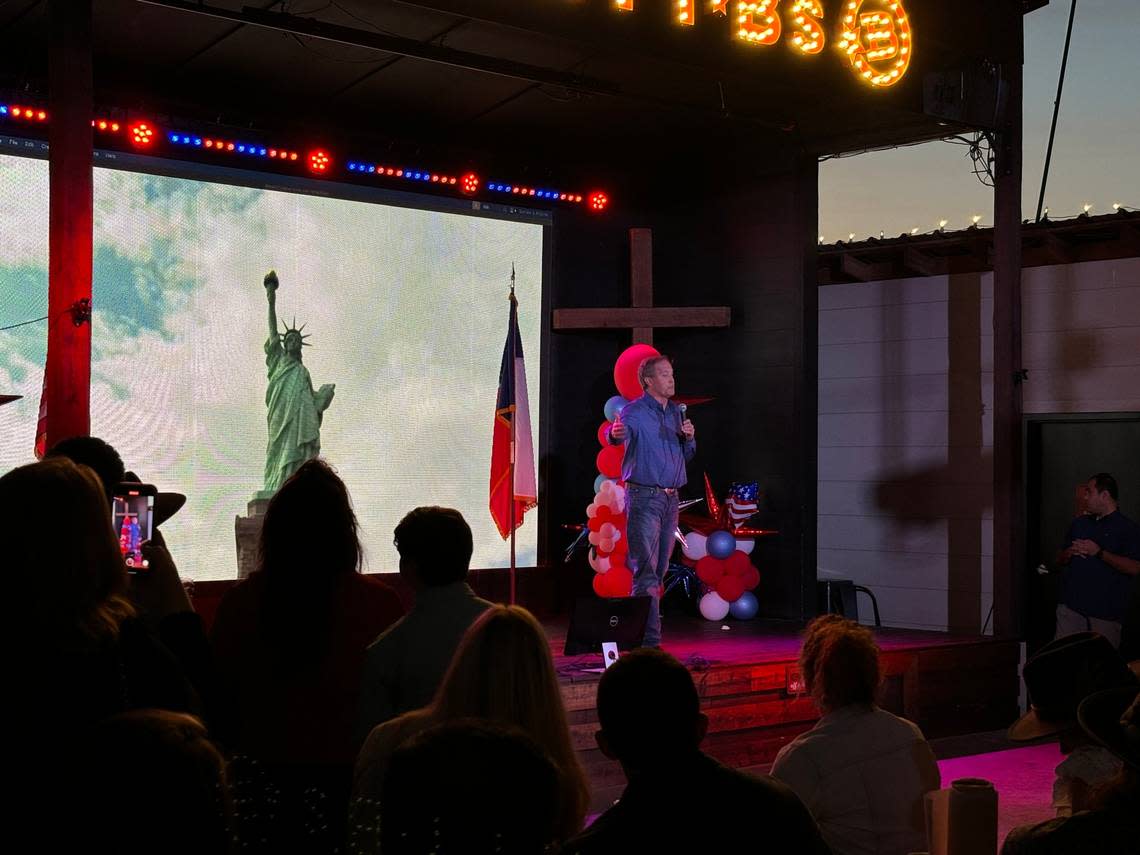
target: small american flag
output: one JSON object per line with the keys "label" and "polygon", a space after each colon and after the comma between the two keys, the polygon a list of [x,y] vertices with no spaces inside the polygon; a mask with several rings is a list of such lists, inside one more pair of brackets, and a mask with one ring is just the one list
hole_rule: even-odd
{"label": "small american flag", "polygon": [[726,502],[726,507],[729,521],[734,528],[739,527],[758,511],[758,498],[759,490],[757,482],[734,482],[730,485]]}

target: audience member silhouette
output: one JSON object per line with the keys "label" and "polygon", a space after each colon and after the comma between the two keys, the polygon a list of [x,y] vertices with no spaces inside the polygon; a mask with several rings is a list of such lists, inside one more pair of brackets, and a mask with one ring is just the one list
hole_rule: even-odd
{"label": "audience member silhouette", "polygon": [[1078,722],[1087,735],[1105,747],[1122,761],[1122,769],[1118,776],[1092,793],[1090,809],[1037,824],[1012,829],[1003,844],[1000,855],[1077,855],[1082,852],[1100,855],[1134,855],[1140,847],[1140,696],[1135,688],[1126,687],[1107,690],[1088,696],[1078,707]]}
{"label": "audience member silhouette", "polygon": [[71,816],[60,828],[62,838],[71,837],[71,845],[59,851],[112,852],[122,855],[149,855],[158,851],[168,855],[223,855],[230,851],[230,803],[226,787],[223,758],[208,738],[203,722],[190,715],[159,710],[136,710],[111,716],[93,727],[78,746],[62,785]]}
{"label": "audience member silhouette", "polygon": [[824,715],[818,723],[781,750],[772,766],[772,775],[791,786],[811,812],[833,852],[845,855],[901,855],[926,849],[924,795],[940,787],[940,775],[934,754],[917,726],[874,705],[881,678],[878,649],[869,630],[850,620],[830,615],[814,619],[807,628],[800,659],[805,685]]}
{"label": "audience member silhouette", "polygon": [[353,762],[360,746],[353,734],[365,646],[402,614],[402,606],[391,588],[358,574],[363,557],[356,519],[344,481],[322,460],[310,460],[285,482],[268,504],[260,537],[258,571],[228,591],[219,605],[211,636],[226,706],[219,734],[228,751],[236,755],[230,772],[238,803],[237,832],[247,852],[260,841],[273,850],[316,851],[333,846],[342,838]]}
{"label": "audience member silhouette", "polygon": [[129,599],[127,573],[111,523],[109,501],[93,470],[60,457],[13,469],[0,478],[0,541],[5,544],[6,582],[14,609],[5,624],[9,654],[8,690],[10,725],[18,738],[11,744],[20,783],[17,790],[33,809],[42,808],[63,760],[73,751],[71,740],[88,726],[114,713],[145,707],[197,712],[200,701],[174,657],[139,620]]}
{"label": "audience member silhouette", "polygon": [[376,839],[372,822],[393,751],[413,735],[440,723],[471,718],[514,725],[537,743],[552,759],[558,771],[558,811],[555,828],[557,840],[564,840],[581,830],[589,798],[588,784],[571,741],[563,702],[548,641],[539,622],[526,610],[517,606],[496,605],[489,608],[467,631],[431,705],[398,717],[375,727],[357,759],[352,830],[357,852],[371,851],[369,838]]}
{"label": "audience member silhouette", "polygon": [[603,754],[620,762],[629,783],[620,800],[563,850],[574,855],[628,852],[764,852],[806,855],[829,852],[813,820],[791,789],[772,778],[752,776],[724,766],[699,750],[708,728],[708,717],[700,711],[698,694],[688,670],[669,654],[656,649],[639,649],[622,657],[604,673],[598,685],[597,710],[600,726],[595,738]]}
{"label": "audience member silhouette", "polygon": [[398,524],[394,533],[400,573],[415,591],[415,604],[409,613],[368,647],[364,671],[357,734],[362,740],[374,726],[405,712],[423,707],[431,701],[465,631],[492,604],[477,597],[465,582],[473,550],[472,531],[458,510],[431,506],[414,508]]}
{"label": "audience member silhouette", "polygon": [[84,465],[92,469],[100,482],[109,503],[115,487],[125,479],[125,465],[118,451],[103,439],[91,436],[78,436],[62,440],[50,448],[44,457],[45,461],[58,457],[64,457],[77,464]]}
{"label": "audience member silhouette", "polygon": [[539,855],[552,850],[556,834],[559,791],[557,770],[541,748],[521,730],[487,722],[461,721],[436,726],[418,734],[393,753],[382,792],[381,839],[383,855],[492,855]]}
{"label": "audience member silhouette", "polygon": [[1007,735],[1011,741],[1027,741],[1055,737],[1065,758],[1056,768],[1056,777],[1053,784],[1053,806],[1058,816],[1066,816],[1085,809],[1092,794],[1119,773],[1122,762],[1094,739],[1088,736],[1078,724],[1078,709],[1081,702],[1091,694],[1112,688],[1129,686],[1140,690],[1140,683],[1108,639],[1094,632],[1081,632],[1055,640],[1044,646],[1027,661],[1023,669],[1023,677],[1030,701],[1030,709],[1009,728]]}

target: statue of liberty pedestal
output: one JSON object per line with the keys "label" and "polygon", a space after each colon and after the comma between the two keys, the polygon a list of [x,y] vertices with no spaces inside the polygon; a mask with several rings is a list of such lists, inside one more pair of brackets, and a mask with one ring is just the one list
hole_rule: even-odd
{"label": "statue of liberty pedestal", "polygon": [[334,396],[335,384],[324,384],[315,393],[310,375],[302,360],[302,347],[308,345],[302,332],[304,325],[298,330],[295,322],[279,333],[275,308],[276,294],[280,283],[275,272],[271,270],[264,279],[268,303],[268,323],[269,335],[264,346],[268,371],[268,381],[266,397],[268,432],[263,490],[258,493],[258,498],[270,498],[285,481],[307,460],[317,457],[320,451],[320,429],[324,412],[330,405]]}

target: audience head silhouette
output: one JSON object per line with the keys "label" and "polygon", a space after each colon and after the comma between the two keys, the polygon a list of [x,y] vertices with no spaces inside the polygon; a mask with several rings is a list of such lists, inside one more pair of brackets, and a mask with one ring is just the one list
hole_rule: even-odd
{"label": "audience head silhouette", "polygon": [[385,854],[497,852],[506,855],[541,855],[556,838],[558,803],[557,771],[554,764],[535,742],[519,729],[489,722],[461,721],[429,728],[394,751],[382,792],[380,825],[381,849]]}
{"label": "audience head silhouette", "polygon": [[470,527],[458,510],[436,506],[421,506],[411,511],[401,519],[394,532],[394,541],[400,556],[400,571],[415,587],[438,587],[460,582],[466,578],[473,550],[473,539]]}
{"label": "audience head silhouette", "polygon": [[648,648],[633,651],[623,656],[603,674],[598,686],[597,707],[600,729],[596,736],[598,745],[607,756],[619,760],[628,775],[668,766],[678,758],[696,753],[707,731],[708,719],[700,710],[699,698],[690,673],[678,660],[663,651]]}
{"label": "audience head silhouette", "polygon": [[816,618],[808,625],[800,656],[800,663],[806,687],[824,713],[854,705],[870,707],[874,704],[881,679],[878,647],[870,630],[851,620],[835,615],[825,615]]}
{"label": "audience head silhouette", "polygon": [[44,639],[51,648],[73,647],[115,636],[122,620],[134,612],[126,597],[127,584],[126,567],[111,527],[110,504],[94,471],[60,456],[14,469],[0,478],[0,542],[4,542],[10,567],[20,570],[8,575],[9,594],[20,604],[18,615],[34,638]]}
{"label": "audience head silhouette", "polygon": [[566,833],[577,831],[585,814],[589,796],[587,783],[569,736],[564,707],[548,640],[541,626],[530,612],[519,606],[495,605],[488,609],[468,630],[458,648],[433,702],[434,717],[440,721],[474,718],[511,724],[519,728],[550,753],[562,773]]}
{"label": "audience head silhouette", "polygon": [[88,466],[96,473],[109,502],[115,487],[124,480],[125,466],[117,450],[107,442],[97,437],[79,436],[62,440],[54,445],[45,455],[45,459],[60,457],[66,458],[77,464]]}
{"label": "audience head silhouette", "polygon": [[272,582],[314,588],[327,588],[336,575],[357,572],[364,558],[358,534],[358,524],[346,486],[330,465],[318,458],[304,463],[279,489],[268,504],[260,536],[258,566]]}
{"label": "audience head silhouette", "polygon": [[[230,811],[225,785],[223,759],[209,739],[202,721],[187,714],[144,708],[115,715],[94,726],[76,752],[73,773],[67,777],[75,795],[69,802],[79,815],[73,825],[84,851],[109,851],[129,855],[160,851],[177,855],[221,855],[229,850],[228,818]],[[109,817],[127,816],[127,821],[111,822]]]}

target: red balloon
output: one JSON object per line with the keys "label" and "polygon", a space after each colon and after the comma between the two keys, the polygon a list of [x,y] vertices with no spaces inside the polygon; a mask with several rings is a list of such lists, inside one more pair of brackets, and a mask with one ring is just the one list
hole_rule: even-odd
{"label": "red balloon", "polygon": [[601,574],[606,581],[605,588],[608,597],[627,597],[631,595],[633,578],[632,573],[626,567],[612,567],[606,574]]}
{"label": "red balloon", "polygon": [[758,569],[753,566],[751,566],[747,572],[741,577],[744,583],[745,590],[753,590],[759,585],[761,577]]}
{"label": "red balloon", "polygon": [[737,550],[725,560],[725,570],[726,574],[734,576],[744,576],[752,566],[751,562],[747,554],[739,550]]}
{"label": "red balloon", "polygon": [[598,532],[603,522],[599,520],[597,514],[593,517],[588,519],[587,526],[591,532]]}
{"label": "red balloon", "polygon": [[599,472],[609,478],[615,478],[620,477],[623,454],[623,447],[615,446],[607,446],[599,451],[596,460],[596,464]]}
{"label": "red balloon", "polygon": [[724,575],[715,585],[716,592],[726,601],[731,603],[740,598],[745,589],[743,580],[737,576]]}
{"label": "red balloon", "polygon": [[607,420],[602,423],[598,429],[597,434],[597,438],[600,444],[604,448],[609,447],[608,436],[612,422]]}
{"label": "red balloon", "polygon": [[613,554],[624,556],[628,553],[629,546],[625,528],[623,525],[621,528],[622,537],[614,543]]}
{"label": "red balloon", "polygon": [[593,589],[598,596],[603,598],[607,596],[605,579],[609,572],[605,573],[595,573],[592,582]]}
{"label": "red balloon", "polygon": [[702,581],[709,585],[716,585],[725,573],[725,561],[710,555],[707,555],[698,560],[696,567],[697,576]]}
{"label": "red balloon", "polygon": [[641,396],[643,391],[638,375],[640,364],[646,359],[660,354],[654,347],[644,344],[635,344],[623,351],[616,361],[614,369],[614,382],[619,394],[631,401]]}

